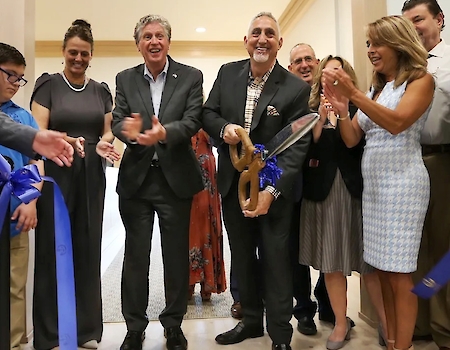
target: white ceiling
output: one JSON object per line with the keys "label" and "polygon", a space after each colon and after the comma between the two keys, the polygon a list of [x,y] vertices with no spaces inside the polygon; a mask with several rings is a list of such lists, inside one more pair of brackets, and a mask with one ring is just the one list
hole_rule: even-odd
{"label": "white ceiling", "polygon": [[[226,1],[218,0],[164,0],[160,1],[128,0],[83,0],[71,1],[37,0],[36,5],[36,40],[62,40],[65,32],[73,20],[80,18],[85,19],[92,24],[94,40],[132,40],[134,27],[139,18],[148,14],[160,14],[168,19],[172,27],[172,40],[195,41],[238,41],[242,40],[248,28],[249,23],[253,16],[262,11],[270,11],[278,19],[289,3],[289,0],[230,0]],[[198,33],[194,30],[198,27],[206,27],[206,33]]]}

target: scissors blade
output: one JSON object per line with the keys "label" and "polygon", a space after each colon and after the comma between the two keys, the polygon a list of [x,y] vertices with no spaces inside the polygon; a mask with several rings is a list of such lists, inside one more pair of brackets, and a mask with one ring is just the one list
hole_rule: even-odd
{"label": "scissors blade", "polygon": [[320,118],[319,114],[315,113],[309,113],[292,122],[280,131],[265,145],[266,151],[262,156],[262,160],[265,160],[276,155],[281,153],[296,142],[308,132],[313,128]]}

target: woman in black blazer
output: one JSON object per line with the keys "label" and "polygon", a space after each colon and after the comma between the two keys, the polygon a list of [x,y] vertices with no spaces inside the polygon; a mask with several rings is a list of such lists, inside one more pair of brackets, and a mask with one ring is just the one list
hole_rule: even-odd
{"label": "woman in black blazer", "polygon": [[318,110],[321,117],[313,130],[313,139],[303,169],[303,199],[301,207],[300,232],[300,264],[309,265],[325,274],[325,281],[331,304],[336,317],[335,327],[327,342],[327,349],[340,349],[350,337],[350,321],[346,316],[347,303],[346,290],[346,279],[354,270],[366,275],[374,292],[372,297],[381,320],[385,320],[380,287],[372,268],[363,261],[362,226],[362,210],[361,203],[362,189],[361,160],[364,144],[364,139],[356,146],[350,149],[346,147],[337,129],[337,119],[352,118],[358,109],[350,103],[349,113],[345,116],[335,115],[331,105],[322,94],[321,77],[323,68],[336,68],[341,67],[349,74],[356,86],[356,78],[354,70],[348,62],[340,57],[331,55],[321,60],[312,88],[309,104],[312,110]]}

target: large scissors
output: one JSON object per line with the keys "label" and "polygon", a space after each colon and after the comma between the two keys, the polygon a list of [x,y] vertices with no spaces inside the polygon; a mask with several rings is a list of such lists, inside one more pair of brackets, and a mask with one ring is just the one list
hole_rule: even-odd
{"label": "large scissors", "polygon": [[[281,153],[296,142],[308,132],[316,124],[320,117],[317,113],[310,113],[294,121],[285,127],[280,131],[267,143],[262,152],[256,152],[257,148],[253,144],[247,132],[242,128],[236,129],[236,133],[241,140],[242,146],[240,154],[238,154],[237,145],[230,145],[230,155],[233,166],[241,173],[238,185],[238,196],[240,205],[242,210],[255,210],[258,202],[258,196],[260,189],[259,172],[266,166],[266,161],[272,157]],[[247,189],[249,183],[250,185],[250,198],[247,202]]]}

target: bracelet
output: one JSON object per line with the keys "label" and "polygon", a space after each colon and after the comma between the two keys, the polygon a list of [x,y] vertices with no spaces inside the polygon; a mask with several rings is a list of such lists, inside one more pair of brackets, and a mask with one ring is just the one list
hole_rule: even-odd
{"label": "bracelet", "polygon": [[345,117],[340,117],[340,115],[338,114],[336,114],[336,118],[339,120],[344,120],[349,118],[350,117],[350,113],[348,112],[347,111],[347,116]]}

